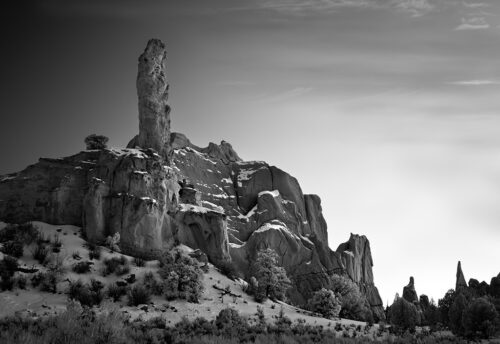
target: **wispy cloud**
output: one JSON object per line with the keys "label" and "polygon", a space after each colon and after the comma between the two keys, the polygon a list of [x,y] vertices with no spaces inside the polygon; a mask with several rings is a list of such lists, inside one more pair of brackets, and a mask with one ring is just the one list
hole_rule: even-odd
{"label": "wispy cloud", "polygon": [[301,15],[313,12],[327,13],[336,11],[343,8],[384,9],[407,13],[413,16],[421,16],[443,5],[447,5],[451,2],[456,3],[452,0],[260,0],[260,8],[271,9],[281,12]]}
{"label": "wispy cloud", "polygon": [[290,90],[285,91],[272,94],[265,95],[254,99],[255,102],[263,104],[275,103],[298,97],[306,94],[312,91],[314,89],[310,87],[297,87]]}
{"label": "wispy cloud", "polygon": [[470,9],[476,9],[480,8],[489,7],[490,5],[486,3],[481,2],[479,3],[469,3],[465,1],[463,1],[463,6]]}
{"label": "wispy cloud", "polygon": [[476,30],[487,29],[491,26],[489,24],[484,17],[471,17],[469,18],[462,18],[462,22],[459,26],[454,29],[458,31],[463,30]]}
{"label": "wispy cloud", "polygon": [[460,81],[448,82],[447,84],[459,86],[485,86],[496,85],[500,85],[500,80],[497,80],[479,79],[477,80],[464,80]]}
{"label": "wispy cloud", "polygon": [[224,86],[231,86],[229,87],[236,86],[251,86],[255,85],[255,82],[246,81],[240,80],[225,80],[227,81],[222,81],[218,83],[219,85]]}

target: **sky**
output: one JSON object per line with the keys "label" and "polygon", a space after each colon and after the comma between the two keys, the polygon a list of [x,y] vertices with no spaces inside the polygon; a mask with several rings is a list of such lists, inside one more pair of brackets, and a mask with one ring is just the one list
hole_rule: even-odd
{"label": "sky", "polygon": [[457,261],[461,260],[466,279],[489,280],[500,272],[500,65],[500,1],[494,0],[196,0],[32,0],[3,3],[1,14],[0,99],[0,175],[21,170],[41,157],[65,157],[84,149],[83,138],[91,133],[108,135],[112,147],[123,147],[139,131],[135,82],[138,58],[149,38],[159,38],[167,43],[172,129],[187,135],[195,145],[205,146],[210,142],[229,141],[244,160],[265,160],[297,177],[305,193],[315,193],[321,197],[332,249],[348,239],[350,233],[365,234],[371,242],[375,281],[384,302],[391,302],[413,275],[417,292],[437,299],[454,286]]}

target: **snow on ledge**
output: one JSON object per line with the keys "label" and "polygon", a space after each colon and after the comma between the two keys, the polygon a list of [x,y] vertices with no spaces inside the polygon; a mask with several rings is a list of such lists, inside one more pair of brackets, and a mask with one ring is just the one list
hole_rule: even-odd
{"label": "snow on ledge", "polygon": [[280,196],[280,194],[279,190],[274,190],[272,191],[263,191],[258,193],[258,197],[259,197],[265,194],[269,194],[273,196],[271,197],[276,197]]}

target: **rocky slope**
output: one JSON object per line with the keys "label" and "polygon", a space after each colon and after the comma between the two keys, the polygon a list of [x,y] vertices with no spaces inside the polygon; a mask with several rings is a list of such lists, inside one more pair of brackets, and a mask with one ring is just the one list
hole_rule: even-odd
{"label": "rocky slope", "polygon": [[20,222],[36,220],[57,224],[82,225],[88,240],[99,242],[109,235],[120,232],[122,249],[131,254],[150,255],[167,248],[177,241],[202,250],[212,262],[232,261],[242,276],[248,278],[249,265],[259,248],[271,247],[277,252],[293,283],[290,296],[295,303],[304,303],[316,289],[329,286],[332,274],[345,274],[358,284],[367,297],[376,318],[384,318],[383,305],[373,279],[371,251],[368,238],[354,234],[335,251],[329,249],[327,226],[322,214],[321,201],[317,195],[304,195],[297,180],[279,168],[260,161],[243,161],[228,143],[223,140],[219,145],[211,143],[205,148],[194,146],[184,134],[171,133],[165,65],[166,55],[165,46],[158,40],[151,40],[139,60],[139,70],[137,82],[139,101],[139,133],[129,144],[127,149],[108,149],[83,152],[63,159],[43,159],[19,173],[0,177],[0,220],[8,222]]}

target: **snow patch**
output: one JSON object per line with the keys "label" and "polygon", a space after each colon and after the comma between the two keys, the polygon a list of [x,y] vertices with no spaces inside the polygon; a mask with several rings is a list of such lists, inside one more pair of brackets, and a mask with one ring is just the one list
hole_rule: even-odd
{"label": "snow patch", "polygon": [[272,191],[263,191],[258,193],[258,197],[259,197],[265,194],[269,194],[273,196],[271,197],[276,197],[280,196],[280,194],[278,190],[274,190]]}

